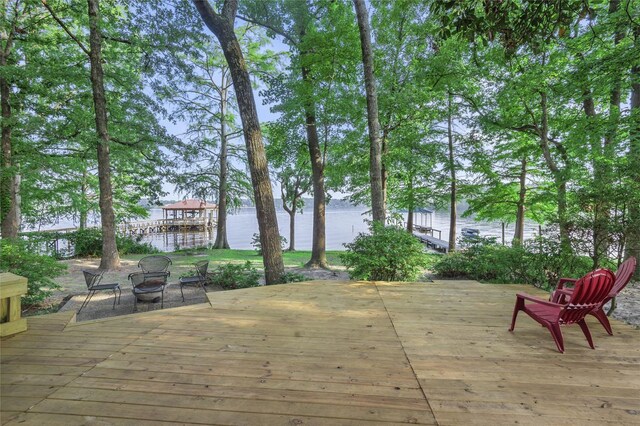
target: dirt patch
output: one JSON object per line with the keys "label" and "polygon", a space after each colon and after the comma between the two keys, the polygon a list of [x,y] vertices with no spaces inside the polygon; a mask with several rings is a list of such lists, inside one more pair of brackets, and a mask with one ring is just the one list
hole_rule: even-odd
{"label": "dirt patch", "polygon": [[[120,298],[120,302],[113,306],[113,293],[109,291],[97,292],[77,317],[77,321],[83,321],[129,314],[134,312],[134,301],[128,277],[130,273],[139,271],[138,260],[121,259],[121,266],[116,270],[104,272],[102,283],[119,283],[122,291]],[[87,293],[87,289],[82,270],[98,270],[100,258],[78,258],[61,261],[68,267],[66,273],[55,280],[62,287],[48,300],[45,307],[35,308],[33,314],[50,313],[58,311],[77,311],[85,300]],[[184,287],[184,293],[185,299],[183,303],[178,280],[183,273],[193,269],[192,265],[178,265],[174,263],[169,269],[171,273],[168,286],[165,291],[164,308],[175,307],[207,302],[207,298],[200,288],[192,287]],[[286,271],[300,274],[311,280],[350,280],[347,272],[343,269],[328,270],[297,267],[295,268],[286,268]],[[161,303],[138,303],[138,312],[144,312],[161,309]],[[206,291],[222,291],[220,287],[208,285]],[[264,276],[260,282],[264,286]]]}

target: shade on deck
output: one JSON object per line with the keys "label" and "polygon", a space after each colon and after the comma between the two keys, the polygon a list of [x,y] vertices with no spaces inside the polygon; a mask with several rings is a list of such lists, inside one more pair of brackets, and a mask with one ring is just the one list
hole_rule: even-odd
{"label": "shade on deck", "polygon": [[424,284],[312,282],[208,294],[212,303],[82,323],[69,323],[68,313],[29,319],[29,331],[2,342],[1,383],[2,422],[13,424],[156,424],[167,423],[268,425],[273,424],[373,425],[377,422],[437,424],[640,424],[640,332],[615,320],[612,338],[591,317],[589,321],[597,348],[591,351],[578,326],[564,328],[566,353],[559,355],[547,330],[521,315],[515,333],[507,332],[516,293],[525,287],[486,285],[465,281]]}

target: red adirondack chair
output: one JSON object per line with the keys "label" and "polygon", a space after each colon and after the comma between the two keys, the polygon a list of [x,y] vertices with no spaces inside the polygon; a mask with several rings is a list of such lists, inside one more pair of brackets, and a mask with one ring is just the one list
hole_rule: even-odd
{"label": "red adirondack chair", "polygon": [[[601,305],[610,292],[614,282],[615,277],[613,273],[606,269],[598,269],[577,280],[573,291],[565,304],[556,303],[518,292],[511,325],[509,331],[513,331],[518,313],[522,310],[539,323],[549,330],[560,352],[564,353],[564,343],[560,326],[576,323],[580,326],[591,348],[595,350],[590,332],[584,318],[591,311]],[[534,303],[526,304],[526,300]]]}
{"label": "red adirondack chair", "polygon": [[[596,317],[603,326],[609,335],[613,335],[612,329],[606,313],[604,311],[604,305],[618,295],[626,286],[630,281],[635,271],[637,262],[635,257],[630,257],[620,265],[615,274],[615,281],[609,294],[604,300],[600,306],[590,312],[590,314]],[[564,287],[564,283],[573,283],[577,281],[576,279],[565,278],[561,278],[556,289],[552,294],[551,301],[558,303],[565,303],[568,296],[570,296],[575,289],[571,287]]]}

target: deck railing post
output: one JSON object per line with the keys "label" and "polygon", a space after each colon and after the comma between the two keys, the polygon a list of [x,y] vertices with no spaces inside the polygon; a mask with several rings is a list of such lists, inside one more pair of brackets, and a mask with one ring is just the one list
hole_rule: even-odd
{"label": "deck railing post", "polygon": [[27,330],[27,320],[21,317],[21,296],[27,294],[27,278],[10,273],[0,273],[0,337],[9,336]]}

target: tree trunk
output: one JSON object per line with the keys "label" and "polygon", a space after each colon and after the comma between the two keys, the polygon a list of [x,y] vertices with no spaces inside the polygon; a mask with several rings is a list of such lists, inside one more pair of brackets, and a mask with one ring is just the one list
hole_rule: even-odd
{"label": "tree trunk", "polygon": [[587,130],[587,136],[590,142],[593,172],[593,183],[594,195],[592,201],[593,207],[592,240],[593,250],[592,259],[594,268],[598,267],[602,258],[606,255],[610,243],[608,234],[609,222],[609,203],[606,196],[610,186],[610,168],[607,164],[607,160],[603,149],[602,140],[602,134],[597,130],[598,120],[596,109],[591,90],[585,89],[583,92],[583,108],[588,121]]}
{"label": "tree trunk", "polygon": [[[594,215],[592,228],[593,250],[593,267],[597,269],[603,258],[607,257],[611,243],[610,226],[611,202],[608,195],[612,180],[612,169],[610,163],[611,158],[615,155],[613,143],[617,130],[620,113],[621,93],[620,77],[616,70],[612,71],[614,80],[610,92],[608,124],[603,133],[598,127],[598,115],[593,98],[592,91],[588,88],[583,89],[583,107],[589,123],[587,130],[591,143],[593,163],[593,185],[594,189],[593,208]],[[617,46],[624,37],[624,32],[618,28],[614,33],[613,46]],[[619,0],[610,0],[608,14],[615,14],[619,7]]]}
{"label": "tree trunk", "polygon": [[447,129],[448,142],[450,177],[450,219],[449,240],[448,251],[456,251],[457,219],[457,184],[454,154],[454,149],[452,123],[452,95],[449,93],[448,102]]}
{"label": "tree trunk", "polygon": [[98,142],[97,146],[99,187],[100,191],[99,200],[100,207],[103,239],[100,269],[108,270],[117,268],[121,265],[116,240],[115,217],[113,206],[113,201],[111,180],[107,106],[104,88],[101,47],[102,37],[100,30],[99,0],[88,0],[88,6],[90,37],[90,50],[91,78],[95,115],[95,119]]}
{"label": "tree trunk", "polygon": [[[630,180],[633,186],[629,190],[631,196],[628,213],[629,218],[626,233],[626,258],[633,256],[640,260],[640,198],[638,195],[640,192],[640,65],[636,65],[631,69],[632,85],[631,108],[631,115],[634,119],[630,129],[630,147],[628,157]],[[640,26],[637,26],[634,32],[636,46],[640,48]],[[639,261],[635,274],[636,278],[640,277],[640,263]]]}
{"label": "tree trunk", "polygon": [[407,184],[409,192],[409,204],[407,207],[408,210],[407,215],[407,219],[406,228],[408,233],[413,234],[415,215],[415,200],[413,183],[414,177],[412,174],[409,174],[409,178]]}
{"label": "tree trunk", "polygon": [[83,169],[81,187],[81,204],[79,208],[79,229],[82,230],[86,229],[87,225],[88,213],[88,193],[87,172],[86,167]]}
{"label": "tree trunk", "polygon": [[276,213],[264,146],[249,74],[240,46],[234,31],[234,24],[237,7],[237,0],[225,0],[221,14],[216,13],[207,0],[193,0],[196,7],[206,25],[215,35],[219,41],[230,69],[242,122],[254,193],[265,272],[266,285],[277,283],[284,273],[284,267]]}
{"label": "tree trunk", "polygon": [[364,71],[365,88],[366,92],[368,122],[370,145],[370,174],[372,209],[373,220],[384,223],[386,213],[384,200],[385,200],[382,177],[382,146],[380,138],[380,126],[378,116],[378,110],[376,88],[376,84],[374,76],[373,54],[372,49],[368,14],[364,0],[353,0],[355,7],[359,28]]}
{"label": "tree trunk", "polygon": [[[565,163],[564,169],[561,169],[552,157],[549,146],[548,134],[549,130],[548,123],[548,115],[547,96],[546,92],[541,92],[540,97],[541,117],[542,115],[540,134],[540,145],[542,149],[545,162],[553,176],[556,189],[557,208],[561,247],[564,253],[568,253],[572,252],[569,235],[569,223],[567,215],[567,200],[566,187],[568,172],[568,163],[565,152],[562,153]],[[557,148],[563,150],[563,147],[560,146]]]}
{"label": "tree trunk", "polygon": [[527,159],[524,155],[521,161],[521,169],[519,179],[519,195],[517,203],[517,210],[516,215],[515,230],[512,245],[515,246],[521,246],[524,240],[524,226],[525,214],[526,192]]}
{"label": "tree trunk", "polygon": [[414,221],[414,212],[413,208],[409,208],[408,210],[407,217],[407,224],[406,226],[407,232],[412,233],[413,233]]}
{"label": "tree trunk", "polygon": [[297,200],[294,200],[294,204],[292,209],[288,212],[289,214],[289,239],[290,237],[288,251],[292,251],[291,252],[295,251],[295,223],[296,207],[295,207]]}
{"label": "tree trunk", "polygon": [[[17,164],[14,164],[13,157],[12,134],[12,113],[10,101],[11,91],[10,83],[5,77],[0,77],[0,98],[2,119],[1,134],[1,138],[2,170],[0,176],[0,214],[1,220],[0,231],[2,234],[2,238],[10,239],[17,238],[20,225],[20,177],[17,170]],[[13,28],[4,47],[0,51],[0,66],[5,67],[8,62],[8,57],[12,48],[12,40]]]}
{"label": "tree trunk", "polygon": [[228,137],[226,130],[227,123],[226,118],[228,94],[224,77],[221,84],[220,119],[220,138],[221,142],[220,149],[219,191],[218,192],[218,218],[216,235],[216,239],[213,248],[216,249],[230,249],[227,237],[227,164]]}
{"label": "tree trunk", "polygon": [[558,216],[561,247],[565,253],[569,253],[572,251],[570,241],[569,226],[567,208],[567,202],[566,181],[560,176],[555,176],[555,181],[557,192]]}
{"label": "tree trunk", "polygon": [[[328,262],[326,256],[326,200],[324,176],[324,160],[320,146],[316,122],[316,114],[315,103],[312,96],[309,96],[307,101],[304,106],[305,112],[306,132],[312,171],[312,182],[314,195],[313,216],[313,225],[312,248],[311,259],[307,262],[306,266],[312,268],[328,268]],[[310,87],[311,81],[309,69],[303,65],[302,70],[302,78],[304,83]]]}

